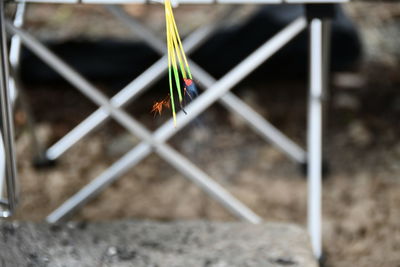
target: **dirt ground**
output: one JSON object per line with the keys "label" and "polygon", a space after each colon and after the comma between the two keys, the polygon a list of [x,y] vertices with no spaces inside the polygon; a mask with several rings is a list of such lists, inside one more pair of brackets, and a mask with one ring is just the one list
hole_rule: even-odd
{"label": "dirt ground", "polygon": [[[381,58],[371,47],[366,63],[359,73],[351,76],[335,75],[328,104],[324,140],[325,156],[330,166],[330,171],[324,182],[323,195],[323,219],[324,247],[327,258],[327,266],[400,266],[400,208],[400,144],[399,133],[400,99],[399,88],[400,84],[398,59],[388,52],[389,62],[377,62]],[[214,105],[194,123],[182,130],[170,143],[219,182],[267,221],[284,221],[305,224],[306,212],[306,182],[298,166],[248,128],[242,120],[224,110],[220,105]],[[73,218],[79,220],[106,220],[126,218],[163,220],[189,219],[235,220],[230,214],[156,155],[150,155],[80,210]],[[31,165],[32,151],[24,124],[25,118],[21,112],[18,142],[18,163],[21,185],[21,203],[15,219],[40,221],[60,204],[103,171],[138,142],[136,138],[129,135],[115,123],[108,123],[62,156],[54,169],[35,170]],[[271,121],[276,126],[301,145],[305,145],[306,107],[306,82],[300,81],[259,83],[249,81],[233,91]],[[61,85],[56,88],[39,86],[27,92],[38,122],[37,133],[46,145],[52,144],[76,125],[96,108],[69,86]],[[159,96],[158,91],[145,95],[127,110],[152,130],[169,117],[168,113],[154,119],[149,111],[152,101]]]}
{"label": "dirt ground", "polygon": [[22,222],[1,222],[0,231],[0,256],[1,266],[12,267],[16,266],[53,267],[58,266],[67,267],[71,266],[88,267],[133,267],[166,266],[183,267],[192,266],[215,267],[238,267],[251,266],[274,267],[297,266],[317,267],[317,263],[311,251],[308,234],[300,227],[294,224],[264,223],[256,225],[247,223],[233,222],[188,221],[184,220],[179,222],[139,221],[130,219],[124,220],[83,223],[70,222],[65,224],[53,225]]}

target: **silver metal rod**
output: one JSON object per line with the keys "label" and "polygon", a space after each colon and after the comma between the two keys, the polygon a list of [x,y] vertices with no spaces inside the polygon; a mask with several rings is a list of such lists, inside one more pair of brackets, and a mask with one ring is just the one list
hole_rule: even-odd
{"label": "silver metal rod", "polygon": [[7,209],[1,211],[0,216],[3,217],[8,217],[14,212],[17,202],[17,176],[14,147],[14,128],[12,112],[12,105],[10,96],[9,85],[8,54],[6,34],[5,28],[4,7],[5,3],[1,0],[0,7],[0,29],[1,33],[0,52],[0,75],[1,89],[0,93],[1,113],[1,128],[3,137],[5,156],[5,171],[7,187]]}
{"label": "silver metal rod", "polygon": [[308,157],[308,229],[310,234],[313,251],[316,258],[320,258],[322,254],[322,240],[321,229],[322,217],[321,212],[322,192],[322,100],[324,89],[326,85],[326,74],[328,66],[327,56],[323,57],[327,51],[324,51],[328,45],[324,40],[324,22],[319,19],[313,19],[310,23],[310,80],[308,112],[308,128],[307,135]]}
{"label": "silver metal rod", "polygon": [[[15,74],[19,64],[20,53],[21,47],[19,37],[13,36],[10,43],[9,61],[11,66],[14,71],[10,72]],[[3,187],[5,183],[5,166],[6,162],[4,152],[5,154],[3,143],[3,139],[1,135],[0,159],[0,199],[4,198],[3,194],[5,193]],[[15,17],[13,21],[14,25],[22,26],[23,22],[25,10],[25,3],[19,3],[16,8]],[[9,85],[10,97],[13,108],[18,95],[18,93],[15,78],[11,76],[9,78]]]}
{"label": "silver metal rod", "polygon": [[[24,88],[21,82],[20,75],[20,60],[22,47],[20,37],[17,35],[12,35],[10,45],[9,59],[11,68],[10,79],[9,78],[10,93],[12,97],[13,106],[15,107],[15,103],[18,99],[20,106],[20,108],[26,112],[27,118],[27,129],[30,136],[31,141],[31,145],[33,152],[34,158],[39,160],[43,159],[44,153],[43,146],[39,140],[37,135],[35,131],[35,121],[34,117],[28,98],[24,92]],[[26,11],[27,11],[27,4],[23,2],[22,3],[18,3],[13,21],[13,25],[17,27],[22,27],[24,23]]]}
{"label": "silver metal rod", "polygon": [[[17,68],[19,60],[20,52],[20,42],[19,37],[14,36],[11,38],[10,47],[9,58],[10,64],[13,68]],[[1,144],[0,153],[0,199],[4,198],[3,194],[4,192],[3,188],[5,181],[5,166],[6,162],[5,161],[4,148],[3,144]],[[14,21],[14,25],[19,24],[17,25],[22,25],[23,21],[25,7],[26,3],[18,3],[16,11]],[[9,84],[10,96],[13,107],[14,103],[17,97],[17,91],[14,79],[13,77],[9,77]],[[3,142],[2,136],[1,138],[1,143]]]}
{"label": "silver metal rod", "polygon": [[[107,171],[86,186],[84,191],[79,192],[62,205],[47,218],[48,222],[56,222],[62,219],[68,214],[77,208],[82,203],[95,196],[100,190],[123,174],[128,168],[132,168],[142,157],[146,156],[147,150],[150,150],[150,144],[143,142],[134,148],[120,160],[113,164],[110,168],[112,171]],[[237,74],[237,69],[243,69],[243,64],[249,64],[247,59],[251,59],[255,57],[259,59],[252,68],[255,68],[265,60],[273,54],[270,54],[288,42],[305,27],[305,19],[298,19],[283,30],[284,34],[279,33],[251,55],[244,61],[223,77],[230,77],[231,73]],[[156,131],[157,135],[153,135],[153,140],[159,144],[162,141],[166,141],[166,133],[165,127],[173,127],[169,130],[172,131],[171,135],[176,132],[172,123],[172,118]],[[214,95],[215,90],[222,91],[227,91],[229,88],[216,84],[199,97],[207,97],[207,101],[215,102],[220,94]],[[171,158],[169,157],[175,153],[168,153],[162,146],[160,151],[157,145],[157,151],[164,156],[167,152],[166,160],[176,167],[176,163],[179,162],[179,157]],[[188,171],[192,170],[191,178],[196,177],[195,173],[199,172],[195,165],[186,170],[187,162],[183,162],[185,163],[178,166],[180,171]],[[206,185],[212,183],[209,178],[204,180],[205,174],[202,174],[197,182]],[[250,221],[257,222],[261,220],[258,216],[254,215]],[[139,149],[140,146],[148,146],[148,149]],[[192,106],[199,102],[194,101],[191,105]],[[202,104],[204,109],[209,105]],[[241,80],[234,80],[237,83]],[[242,79],[246,75],[241,75]],[[246,68],[247,72],[251,70]],[[236,84],[230,84],[231,87]],[[144,151],[139,154],[138,151]],[[162,131],[160,136],[160,128]],[[222,194],[226,196],[227,193]]]}
{"label": "silver metal rod", "polygon": [[[117,107],[123,107],[131,101],[135,99],[148,88],[162,77],[167,69],[167,56],[163,56],[149,68],[130,83],[113,97],[111,99],[111,103]],[[98,109],[61,139],[50,147],[46,152],[47,158],[54,160],[58,158],[80,140],[88,134],[96,129],[109,118],[110,114],[103,109]],[[184,40],[183,45],[188,55],[198,47],[216,30],[216,26],[204,26],[194,32]]]}
{"label": "silver metal rod", "polygon": [[[21,41],[19,36],[15,35],[11,37],[11,39],[9,57],[10,63],[13,68],[18,68],[21,51]],[[19,27],[23,26],[26,7],[26,3],[21,3],[17,5],[15,16],[13,23],[16,27]]]}
{"label": "silver metal rod", "polygon": [[[306,152],[251,108],[231,92],[227,92],[220,100],[224,106],[241,117],[259,134],[266,140],[274,145],[293,160],[299,163],[306,163]],[[121,7],[115,6],[107,6],[108,10],[124,23],[129,26],[131,30],[137,33],[153,48],[160,53],[164,53],[165,49],[163,42],[134,18],[125,12]],[[194,62],[189,59],[192,71],[197,80],[202,87],[207,89],[213,85],[216,81],[215,79]],[[230,15],[236,9],[232,9],[223,16],[226,17]],[[224,18],[220,19],[223,21]]]}
{"label": "silver metal rod", "polygon": [[[184,175],[196,183],[212,197],[230,210],[235,215],[250,222],[257,223],[262,220],[257,215],[229,193],[221,186],[213,181],[208,175],[203,172],[177,152],[172,149],[169,145],[156,141],[150,133],[138,122],[122,110],[115,106],[97,89],[49,50],[28,34],[21,30],[16,28],[12,24],[7,23],[8,29],[20,36],[22,41],[29,49],[71,83],[82,93],[98,105],[103,107],[116,120],[129,131],[143,140],[155,148],[155,152],[159,154],[166,161],[172,163],[174,167],[181,171]],[[65,210],[65,214],[79,206],[68,206]],[[95,189],[94,193],[98,192]]]}
{"label": "silver metal rod", "polygon": [[0,200],[5,198],[4,191],[4,186],[6,182],[5,179],[5,171],[6,159],[5,155],[4,144],[1,131],[0,132]]}
{"label": "silver metal rod", "polygon": [[[181,4],[296,4],[319,3],[346,3],[351,1],[349,0],[179,0],[178,3]],[[15,2],[38,3],[66,4],[138,4],[159,3],[163,1],[149,0],[151,1],[145,0],[14,0]]]}
{"label": "silver metal rod", "polygon": [[[19,63],[21,51],[21,42],[18,36],[15,35],[11,37],[11,39],[9,53],[9,61],[14,73],[16,73],[19,67]],[[26,3],[19,3],[17,6],[14,19],[13,22],[16,27],[21,27],[23,24],[26,5]],[[10,77],[9,82],[10,94],[12,101],[12,103],[15,103],[17,96],[18,92],[16,84],[14,77]]]}

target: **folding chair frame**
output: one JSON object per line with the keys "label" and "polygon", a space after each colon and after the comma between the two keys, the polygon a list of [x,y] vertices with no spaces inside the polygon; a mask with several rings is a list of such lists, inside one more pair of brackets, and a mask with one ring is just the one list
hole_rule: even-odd
{"label": "folding chair frame", "polygon": [[[260,223],[262,219],[243,204],[182,155],[165,142],[213,103],[219,101],[230,110],[244,118],[246,122],[262,136],[288,155],[292,160],[308,165],[308,225],[314,254],[318,259],[321,255],[321,168],[322,134],[322,101],[323,93],[326,88],[328,53],[327,55],[329,24],[326,18],[311,18],[309,23],[310,27],[310,88],[308,118],[307,153],[289,139],[233,94],[229,90],[285,45],[307,26],[307,21],[302,17],[291,23],[256,50],[219,80],[217,81],[197,65],[191,61],[192,70],[202,86],[208,89],[186,108],[187,116],[180,111],[177,115],[178,126],[174,127],[172,119],[163,124],[152,134],[137,121],[120,108],[137,96],[165,72],[166,56],[163,57],[110,100],[107,97],[33,37],[10,22],[6,22],[7,31],[20,37],[23,44],[101,108],[99,109],[46,152],[46,156],[53,160],[62,155],[65,151],[111,116],[130,132],[142,139],[141,143],[131,150],[47,217],[47,222],[58,222],[97,194],[152,152],[156,153],[228,209],[239,218],[254,223]],[[5,139],[6,154],[7,170],[7,177],[15,177],[15,161],[12,153],[13,135],[8,126],[12,127],[10,110],[4,109],[7,105],[8,94],[7,71],[4,22],[4,9],[2,9],[0,19],[3,48],[0,54],[2,67],[1,78],[1,94],[3,122],[8,115],[8,125],[2,129]],[[128,25],[135,25],[135,30],[139,29],[139,33],[157,52],[164,53],[165,49],[161,41],[118,7],[112,6],[108,9]],[[196,31],[183,43],[188,52],[195,48],[197,43],[204,41],[208,35],[214,31],[216,27],[206,27]]]}
{"label": "folding chair frame", "polygon": [[[27,117],[27,121],[28,131],[31,137],[31,143],[34,153],[37,158],[43,157],[43,149],[40,145],[34,129],[34,120],[31,113],[30,108],[26,100],[23,88],[19,82],[19,67],[21,51],[21,42],[19,37],[14,35],[11,38],[8,58],[10,66],[9,71],[6,65],[3,69],[9,72],[8,83],[8,87],[9,97],[5,99],[7,100],[11,106],[11,114],[18,101],[22,110],[26,111]],[[2,205],[0,213],[0,218],[8,217],[12,215],[18,200],[18,185],[15,172],[13,176],[6,173],[7,164],[11,169],[12,161],[7,158],[2,134],[0,132],[0,204]],[[17,27],[23,27],[25,11],[26,7],[26,3],[19,3],[17,6],[13,23]],[[4,184],[8,185],[5,192],[4,188]],[[4,24],[4,16],[2,19],[2,24]],[[14,150],[13,145],[12,145],[10,150]],[[15,152],[8,152],[13,154]]]}
{"label": "folding chair frame", "polygon": [[[4,12],[5,4],[3,0],[0,3],[0,61],[0,83],[1,89],[0,93],[1,115],[1,139],[2,145],[0,146],[2,157],[4,161],[0,163],[4,172],[1,175],[1,190],[0,195],[1,197],[0,202],[1,208],[0,213],[0,217],[8,217],[12,215],[18,202],[17,193],[17,176],[15,156],[14,133],[14,128],[12,112],[12,100],[11,91],[9,87],[9,75],[8,56],[7,41],[5,29],[5,16]],[[3,198],[3,185],[5,179],[7,194],[7,198]]]}

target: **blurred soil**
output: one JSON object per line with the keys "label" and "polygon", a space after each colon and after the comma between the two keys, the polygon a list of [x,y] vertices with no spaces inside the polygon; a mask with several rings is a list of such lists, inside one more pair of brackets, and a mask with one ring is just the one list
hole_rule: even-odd
{"label": "blurred soil", "polygon": [[111,267],[135,267],[164,266],[185,267],[192,266],[215,267],[227,266],[234,267],[252,266],[275,267],[284,267],[288,265],[306,267],[316,267],[317,263],[311,251],[307,232],[302,228],[294,224],[264,223],[257,225],[237,222],[183,221],[167,223],[143,220],[137,221],[131,219],[100,222],[80,223],[72,222],[56,225],[21,222],[1,222],[0,227],[0,253],[1,265],[9,267],[20,266],[34,266],[44,267],[48,266]]}
{"label": "blurred soil", "polygon": [[[327,258],[327,266],[400,266],[400,137],[399,119],[400,115],[399,36],[400,8],[388,5],[354,4],[347,9],[361,27],[361,33],[366,45],[365,59],[359,72],[350,74],[335,74],[327,106],[326,127],[324,138],[325,156],[330,166],[330,173],[324,182],[323,194],[324,246]],[[268,221],[306,222],[306,182],[298,166],[248,128],[243,121],[219,105],[214,105],[195,122],[182,130],[169,143]],[[72,219],[93,221],[127,218],[164,220],[188,219],[235,220],[229,213],[157,156],[153,154],[141,162],[79,211]],[[110,122],[78,144],[60,158],[56,167],[52,169],[35,170],[31,164],[32,154],[23,111],[17,112],[18,131],[18,162],[21,184],[21,202],[16,219],[39,221],[109,166],[138,143],[138,139],[128,134],[114,122]],[[306,120],[306,81],[267,82],[263,83],[248,80],[233,91],[294,140],[304,147]],[[28,87],[27,94],[38,123],[36,131],[46,146],[52,144],[95,110],[95,106],[67,85]],[[100,7],[41,6],[30,10],[28,21],[30,30],[43,38],[69,38],[88,33],[94,37],[105,32],[121,36],[126,36]],[[152,90],[126,109],[150,129],[154,129],[171,116],[168,112],[155,119],[149,112],[152,102],[163,95],[158,91]],[[161,16],[160,7],[137,7],[129,9],[143,19],[150,21],[155,29],[161,29],[162,20],[153,20],[151,16]],[[386,49],[389,37],[397,44],[396,49]],[[117,92],[99,84],[109,96]],[[78,11],[80,20],[69,20],[70,16],[75,16]],[[54,16],[44,19],[46,12],[54,12]],[[94,28],[81,27],[86,21]],[[367,14],[371,9],[375,12],[373,18]],[[99,28],[99,20],[107,21]],[[383,13],[379,19],[374,16]]]}

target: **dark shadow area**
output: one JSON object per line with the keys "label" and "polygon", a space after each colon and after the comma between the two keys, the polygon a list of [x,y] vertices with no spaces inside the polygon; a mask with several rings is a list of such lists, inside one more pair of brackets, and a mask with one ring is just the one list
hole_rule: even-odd
{"label": "dark shadow area", "polygon": [[[270,5],[262,8],[240,25],[221,30],[211,37],[208,42],[198,49],[191,58],[215,77],[221,77],[240,62],[253,51],[295,19],[304,14],[302,5]],[[113,40],[101,40],[95,42],[81,39],[62,42],[46,42],[47,46],[84,76],[89,79],[103,82],[117,80],[122,84],[126,83],[141,73],[160,56],[144,43]],[[308,72],[308,35],[306,30],[263,64],[249,78],[254,79],[270,80],[286,78],[298,78],[305,79]],[[359,61],[361,54],[361,46],[357,30],[340,6],[336,6],[337,15],[332,24],[331,70],[336,71],[342,71],[354,69]],[[24,50],[22,60],[22,77],[25,82],[38,83],[61,82],[61,77],[28,51]]]}

